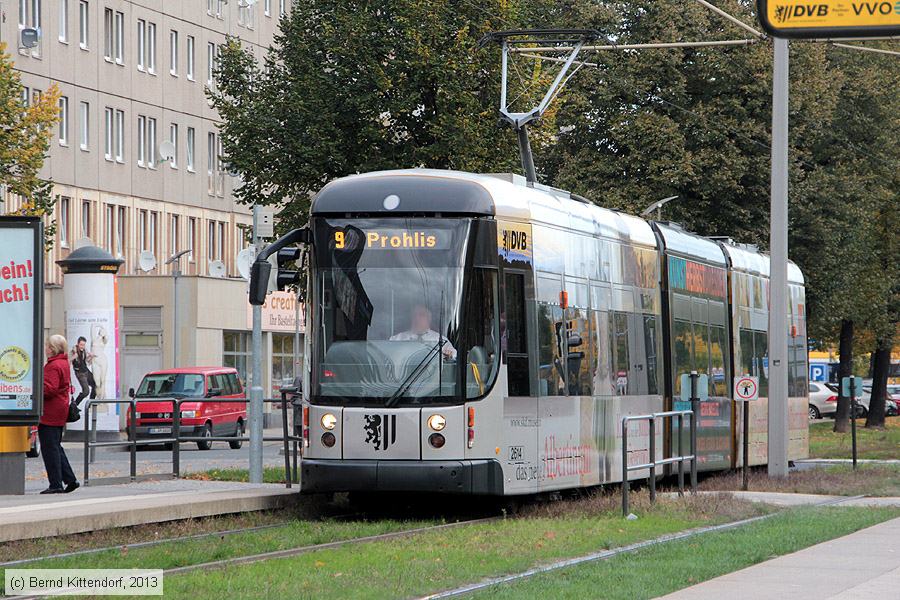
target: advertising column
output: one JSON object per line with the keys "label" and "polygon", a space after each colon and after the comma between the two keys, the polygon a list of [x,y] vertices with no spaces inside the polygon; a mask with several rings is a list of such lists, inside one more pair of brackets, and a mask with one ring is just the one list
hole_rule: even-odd
{"label": "advertising column", "polygon": [[[88,246],[75,250],[66,259],[58,261],[64,272],[63,284],[66,320],[66,337],[70,346],[69,353],[75,398],[83,407],[86,399],[119,399],[119,370],[117,272],[122,262],[100,248]],[[119,406],[112,404],[99,404],[97,410],[97,432],[118,432],[120,427]],[[69,430],[84,431],[89,412],[82,410],[82,419],[69,425]]]}
{"label": "advertising column", "polygon": [[0,336],[0,494],[24,494],[25,470],[25,453],[29,448],[29,425],[36,425],[42,411],[42,383],[43,341],[42,336],[43,298],[42,289],[43,229],[40,219],[35,217],[0,217]]}

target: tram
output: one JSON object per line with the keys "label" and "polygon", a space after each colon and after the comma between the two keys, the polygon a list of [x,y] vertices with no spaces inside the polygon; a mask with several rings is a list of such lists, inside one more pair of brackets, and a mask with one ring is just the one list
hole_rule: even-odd
{"label": "tram", "polygon": [[[338,179],[326,185],[313,199],[307,239],[311,245],[306,295],[308,305],[303,397],[298,422],[304,440],[300,466],[302,492],[436,492],[489,495],[519,495],[620,482],[622,470],[622,417],[671,410],[680,390],[681,373],[708,373],[709,391],[698,418],[698,470],[724,470],[741,466],[741,414],[732,398],[732,375],[750,374],[760,377],[760,400],[752,402],[749,421],[750,465],[766,464],[768,258],[753,248],[694,235],[673,224],[653,222],[597,206],[564,191],[526,182],[521,176],[415,169],[369,173]],[[802,273],[790,264],[790,460],[805,457],[808,453],[806,334]],[[628,434],[628,463],[646,464],[650,446],[648,428],[635,421]],[[660,428],[654,445],[659,460],[672,454],[672,429]],[[629,478],[647,478],[648,471],[631,471]]]}

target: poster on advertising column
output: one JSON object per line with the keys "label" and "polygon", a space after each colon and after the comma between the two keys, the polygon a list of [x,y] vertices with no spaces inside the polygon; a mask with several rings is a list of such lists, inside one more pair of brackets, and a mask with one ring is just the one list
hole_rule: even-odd
{"label": "poster on advertising column", "polygon": [[42,409],[43,317],[42,286],[43,231],[40,219],[28,217],[0,217],[0,408],[0,425],[36,424]]}
{"label": "poster on advertising column", "polygon": [[[83,309],[67,311],[66,316],[67,339],[70,345],[70,361],[75,399],[83,405],[84,399],[114,399],[118,397],[117,364],[117,334],[116,313],[115,309]],[[97,410],[97,429],[101,431],[114,431],[119,429],[119,419],[117,406],[108,404],[99,404]],[[84,411],[81,420],[71,425],[72,429],[84,429]]]}

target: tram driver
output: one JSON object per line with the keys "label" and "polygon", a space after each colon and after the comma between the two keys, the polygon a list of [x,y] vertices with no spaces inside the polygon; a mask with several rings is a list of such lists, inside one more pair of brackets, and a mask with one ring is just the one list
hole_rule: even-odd
{"label": "tram driver", "polygon": [[410,321],[410,329],[400,332],[390,337],[390,341],[417,341],[425,343],[436,343],[440,340],[444,341],[441,351],[445,360],[454,360],[457,355],[457,351],[447,339],[431,328],[432,318],[432,313],[425,305],[418,303],[413,306]]}

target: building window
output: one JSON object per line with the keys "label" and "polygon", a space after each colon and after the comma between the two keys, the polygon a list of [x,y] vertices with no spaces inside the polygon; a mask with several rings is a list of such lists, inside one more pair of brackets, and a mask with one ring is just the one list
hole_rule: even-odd
{"label": "building window", "polygon": [[279,0],[279,12],[280,16],[285,16],[286,12],[286,0]]}
{"label": "building window", "polygon": [[27,108],[30,104],[30,100],[31,96],[30,92],[30,88],[26,87],[22,87],[20,94],[20,102],[22,106]]}
{"label": "building window", "polygon": [[113,10],[110,8],[104,8],[104,58],[108,61],[112,61],[113,53],[113,48],[115,39],[114,30],[114,23]]}
{"label": "building window", "polygon": [[68,0],[59,0],[59,25],[58,38],[60,42],[68,43]]}
{"label": "building window", "polygon": [[[30,27],[40,31],[41,27],[41,0],[19,0],[19,29]],[[38,41],[38,45],[31,49],[31,56],[40,57],[41,39],[39,36]],[[20,47],[20,52],[25,53],[26,49]]]}
{"label": "building window", "polygon": [[170,30],[170,74],[177,76],[178,70],[178,32],[174,30]]}
{"label": "building window", "polygon": [[89,120],[90,106],[88,102],[83,101],[79,103],[80,111],[80,148],[83,150],[88,150],[90,138],[89,131]]}
{"label": "building window", "polygon": [[208,132],[208,143],[207,154],[208,162],[207,166],[208,176],[208,190],[210,194],[214,194],[216,189],[215,185],[216,163],[216,135],[212,132]]}
{"label": "building window", "polygon": [[124,64],[124,48],[125,22],[124,13],[116,11],[115,16],[115,34],[114,57],[117,64]]}
{"label": "building window", "polygon": [[190,250],[188,257],[189,262],[194,262],[195,258],[196,248],[197,218],[190,217],[188,222],[187,239],[187,249]]}
{"label": "building window", "polygon": [[59,201],[59,238],[61,247],[66,248],[69,246],[69,225],[70,197],[61,197]]}
{"label": "building window", "polygon": [[207,14],[211,16],[212,15],[214,14],[215,4],[215,0],[207,0]]}
{"label": "building window", "polygon": [[114,242],[114,205],[105,205],[105,225],[104,246],[106,250],[112,254],[114,250],[113,246]]}
{"label": "building window", "polygon": [[158,212],[151,211],[149,215],[149,236],[148,242],[149,244],[148,249],[155,254],[157,253],[158,225]]}
{"label": "building window", "polygon": [[156,165],[157,145],[157,139],[156,135],[157,131],[156,126],[157,123],[155,118],[147,118],[147,135],[146,133],[147,146],[146,161],[149,168],[154,169]]}
{"label": "building window", "polygon": [[195,40],[193,36],[188,36],[186,41],[187,45],[186,68],[186,77],[190,80],[194,80],[195,50]]}
{"label": "building window", "polygon": [[153,75],[155,72],[156,42],[156,24],[147,22],[147,52],[146,50],[147,71]]}
{"label": "building window", "polygon": [[195,163],[194,159],[195,155],[195,129],[192,127],[188,127],[186,133],[186,169],[191,172],[195,172]]}
{"label": "building window", "polygon": [[223,365],[235,369],[243,382],[248,382],[251,374],[249,369],[252,367],[252,360],[250,350],[250,334],[245,332],[229,331],[223,331]]}
{"label": "building window", "polygon": [[270,17],[271,15],[271,0],[264,0],[264,12],[265,16]]}
{"label": "building window", "polygon": [[170,165],[172,169],[177,169],[178,155],[178,144],[179,140],[178,129],[178,125],[173,122],[170,126],[170,141],[174,149],[174,153],[170,161]]}
{"label": "building window", "polygon": [[83,238],[91,238],[91,205],[90,201],[86,200],[82,202],[81,211],[81,234]]}
{"label": "building window", "polygon": [[59,121],[59,145],[68,146],[69,119],[68,106],[68,97],[62,96],[59,100],[59,108],[60,112]]}
{"label": "building window", "polygon": [[[272,380],[273,394],[277,394],[281,387],[290,386],[300,373],[299,369],[295,370],[294,357],[294,333],[272,333]],[[298,357],[302,365],[302,333]]]}
{"label": "building window", "polygon": [[111,161],[113,160],[114,129],[114,111],[111,107],[106,107],[104,112],[105,114],[105,120],[104,153],[105,159]]}
{"label": "building window", "polygon": [[142,19],[138,19],[137,24],[137,69],[141,71],[145,71],[146,57],[146,22]]}
{"label": "building window", "polygon": [[208,238],[207,257],[209,261],[217,259],[216,252],[217,248],[216,235],[217,230],[215,221],[210,220],[208,223]]}
{"label": "building window", "polygon": [[124,116],[124,111],[120,110],[115,110],[115,160],[120,163],[124,163],[124,126],[125,121]]}
{"label": "building window", "polygon": [[116,244],[116,256],[120,258],[124,256],[124,243],[126,236],[126,207],[120,206],[117,210],[116,229],[117,227]]}
{"label": "building window", "polygon": [[79,44],[82,49],[88,49],[89,45],[89,6],[87,0],[80,0],[79,5]]}
{"label": "building window", "polygon": [[207,86],[212,87],[214,83],[214,71],[216,59],[216,44],[210,41],[207,45]]}
{"label": "building window", "polygon": [[225,222],[219,222],[218,225],[217,245],[216,252],[216,260],[225,260]]}
{"label": "building window", "polygon": [[[171,218],[170,243],[170,255],[173,256],[179,252],[179,235],[180,231],[179,224],[179,215],[172,215]],[[175,267],[173,264],[173,270]]]}
{"label": "building window", "polygon": [[147,210],[140,210],[138,214],[139,219],[138,224],[138,234],[141,252],[148,251],[147,226]]}
{"label": "building window", "polygon": [[145,163],[146,131],[146,117],[142,115],[139,115],[137,121],[137,142],[136,146],[137,150],[137,165],[143,167]]}
{"label": "building window", "polygon": [[247,27],[249,29],[253,29],[255,24],[254,21],[254,9],[255,3],[244,2],[238,4],[238,9],[239,25]]}

